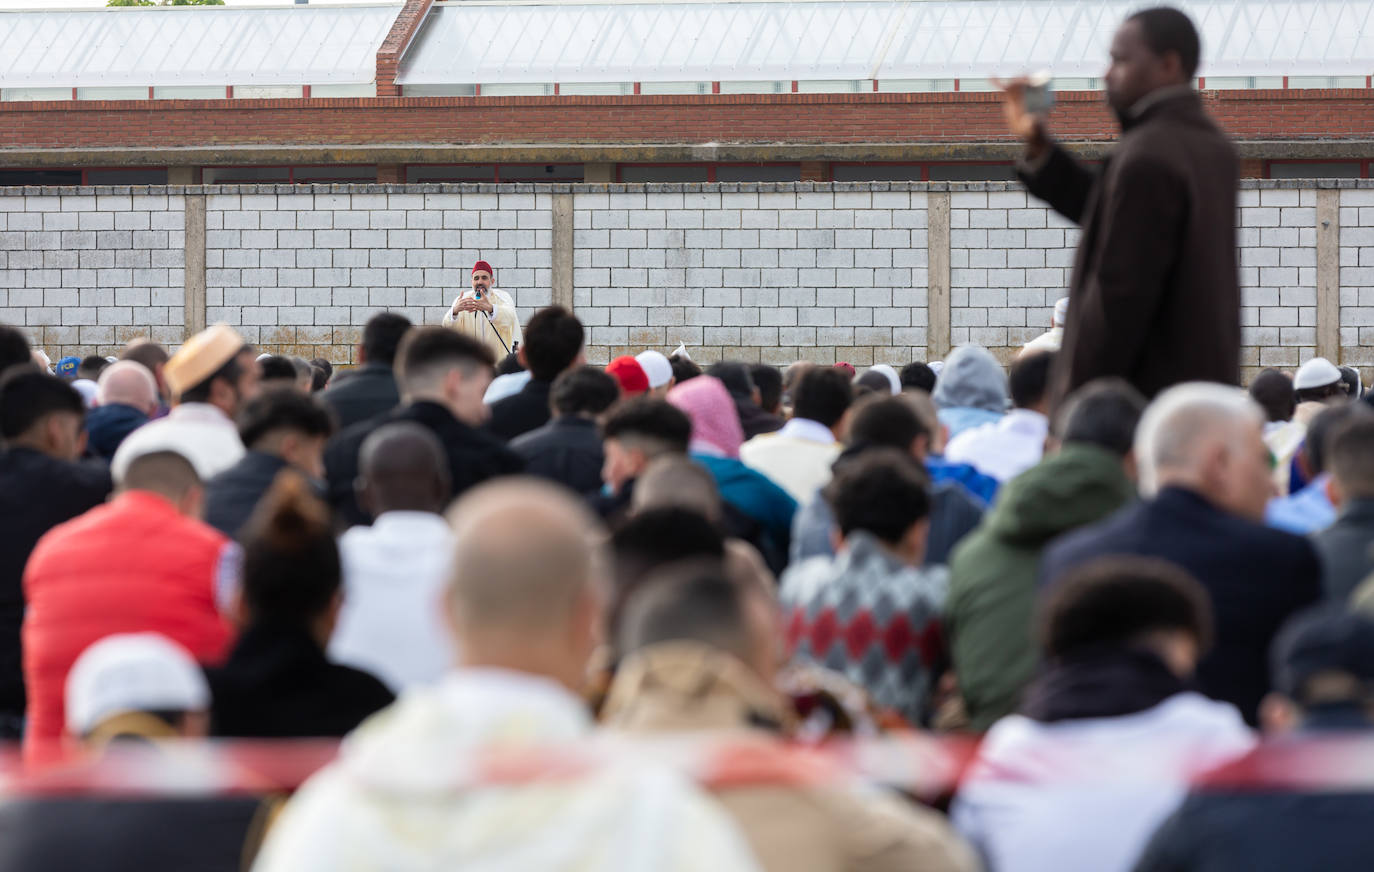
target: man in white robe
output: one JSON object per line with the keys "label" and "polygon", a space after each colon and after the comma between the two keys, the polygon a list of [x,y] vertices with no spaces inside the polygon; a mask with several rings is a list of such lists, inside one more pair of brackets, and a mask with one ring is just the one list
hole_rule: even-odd
{"label": "man in white robe", "polygon": [[498,362],[514,350],[522,340],[522,331],[514,301],[510,294],[494,286],[492,266],[486,261],[477,261],[471,275],[472,288],[457,296],[442,322],[443,326],[460,331],[486,344],[493,352]]}

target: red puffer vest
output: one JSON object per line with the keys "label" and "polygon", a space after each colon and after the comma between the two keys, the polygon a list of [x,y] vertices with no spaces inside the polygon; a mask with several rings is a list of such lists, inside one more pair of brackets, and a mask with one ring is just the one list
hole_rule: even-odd
{"label": "red puffer vest", "polygon": [[27,606],[22,632],[24,677],[28,696],[25,754],[61,738],[65,728],[64,684],[69,670],[86,647],[109,635],[135,632],[158,632],[181,644],[203,664],[217,664],[227,655],[233,632],[217,608],[216,589],[222,573],[236,572],[237,547],[218,531],[196,520],[182,516],[168,499],[147,491],[128,491],[112,501],[51,530],[37,544],[26,566],[23,584]]}

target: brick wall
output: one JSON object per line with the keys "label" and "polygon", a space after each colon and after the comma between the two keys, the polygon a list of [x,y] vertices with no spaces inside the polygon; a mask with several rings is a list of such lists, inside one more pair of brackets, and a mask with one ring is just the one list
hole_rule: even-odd
{"label": "brick wall", "polygon": [[[396,309],[418,322],[437,323],[479,257],[497,266],[497,283],[515,296],[522,318],[557,299],[570,301],[589,329],[589,358],[598,363],[624,352],[686,343],[701,360],[731,357],[780,363],[796,360],[905,363],[949,342],[980,341],[1005,358],[1048,326],[1051,307],[1067,285],[1078,232],[1013,184],[807,183],[580,186],[228,186],[144,188],[0,189],[0,320],[23,326],[50,355],[110,352],[137,334],[174,345],[183,337],[187,295],[203,294],[207,321],[226,321],[267,349],[350,362],[362,325],[377,310]],[[1239,201],[1245,367],[1294,366],[1319,351],[1363,367],[1374,367],[1374,184],[1333,181],[1326,192],[1287,181],[1244,182]],[[949,199],[949,319],[930,318],[931,250],[933,199]],[[1339,200],[1339,227],[1319,228],[1317,201],[1324,196]],[[205,236],[186,235],[188,201],[205,208]],[[187,249],[204,249],[203,286],[184,271]],[[571,273],[555,279],[560,239],[570,240]],[[1337,256],[1323,267],[1317,249],[1324,238]],[[932,323],[949,323],[949,337],[931,337]],[[1323,312],[1334,328],[1328,341],[1320,335]]]}
{"label": "brick wall", "polygon": [[[126,148],[213,147],[227,157],[235,145],[346,146],[389,144],[521,144],[550,150],[569,144],[596,144],[628,149],[647,144],[715,142],[722,146],[768,143],[781,152],[792,146],[862,144],[878,152],[884,144],[1000,143],[1016,148],[1002,118],[999,94],[984,92],[937,93],[565,96],[547,97],[379,97],[350,99],[0,102],[0,148],[13,150]],[[1209,91],[1202,95],[1209,111],[1232,137],[1269,157],[1301,156],[1296,144],[1307,143],[1329,155],[1333,143],[1366,141],[1374,122],[1374,102],[1366,89],[1274,91]],[[1052,124],[1057,135],[1072,142],[1111,141],[1118,129],[1099,92],[1064,92],[1058,95]],[[54,153],[47,163],[54,165],[72,157]],[[157,161],[177,163],[173,153],[165,152]]]}

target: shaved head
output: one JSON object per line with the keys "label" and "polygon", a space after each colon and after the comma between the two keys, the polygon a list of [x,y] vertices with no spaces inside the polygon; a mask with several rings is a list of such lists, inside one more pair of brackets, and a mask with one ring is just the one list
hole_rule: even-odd
{"label": "shaved head", "polygon": [[692,510],[715,522],[720,522],[722,511],[721,501],[716,483],[709,471],[699,464],[681,456],[664,456],[651,461],[636,481],[632,498],[632,510],[636,513],[653,508],[683,508]]}
{"label": "shaved head", "polygon": [[525,478],[498,481],[470,490],[447,515],[455,537],[455,556],[448,594],[452,617],[467,650],[469,641],[484,640],[531,646],[568,631],[590,599],[599,614],[601,592],[593,551],[593,539],[600,534],[598,523],[583,504],[557,485]]}
{"label": "shaved head", "polygon": [[158,401],[157,383],[152,373],[143,364],[130,360],[123,360],[109,366],[99,375],[97,398],[98,405],[122,404],[136,408],[149,415],[156,409]]}
{"label": "shaved head", "polygon": [[363,506],[375,517],[390,511],[441,512],[450,499],[450,475],[448,461],[442,445],[432,431],[411,422],[400,422],[383,426],[368,436],[360,448],[358,491]]}

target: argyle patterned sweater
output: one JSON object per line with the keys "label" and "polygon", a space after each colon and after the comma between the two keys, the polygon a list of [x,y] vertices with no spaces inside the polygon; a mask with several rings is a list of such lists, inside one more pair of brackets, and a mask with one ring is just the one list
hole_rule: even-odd
{"label": "argyle patterned sweater", "polygon": [[840,673],[868,692],[874,702],[899,714],[915,727],[928,719],[933,677],[946,657],[940,619],[948,593],[949,577],[946,566],[914,567],[903,564],[870,534],[861,531],[850,534],[844,550],[834,557],[815,557],[795,565],[783,575],[780,592],[790,658],[798,662],[817,665]]}

